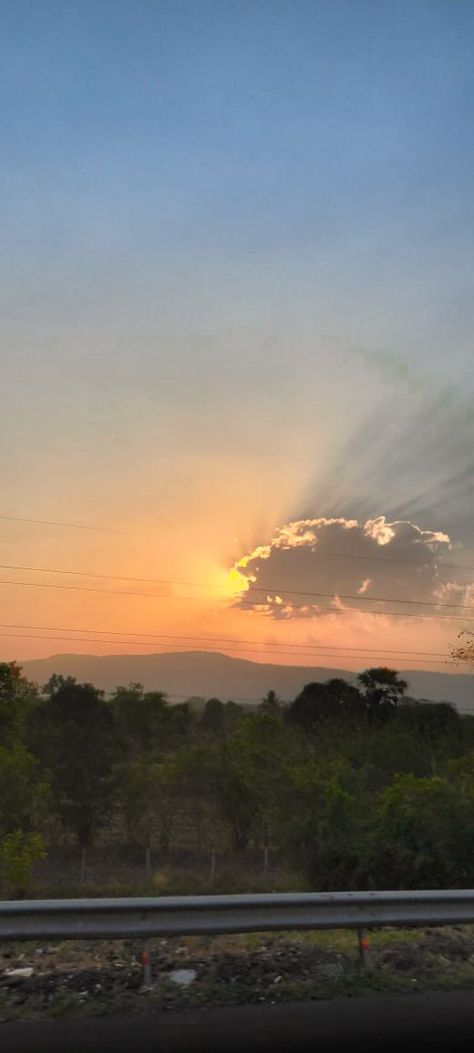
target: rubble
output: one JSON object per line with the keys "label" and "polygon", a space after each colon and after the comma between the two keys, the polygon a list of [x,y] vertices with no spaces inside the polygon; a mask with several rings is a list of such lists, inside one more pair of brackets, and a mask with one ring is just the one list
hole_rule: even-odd
{"label": "rubble", "polygon": [[29,979],[33,975],[34,971],[33,967],[19,967],[21,968],[8,969],[4,970],[4,976],[13,979],[13,978],[20,979]]}
{"label": "rubble", "polygon": [[0,1016],[5,1019],[72,1013],[143,1012],[152,1008],[172,1009],[177,1006],[238,1004],[332,997],[380,990],[435,989],[438,981],[443,987],[474,984],[474,930],[467,927],[462,931],[419,930],[414,934],[395,933],[370,939],[374,971],[368,976],[360,962],[355,934],[335,935],[334,944],[316,934],[279,934],[259,944],[258,937],[219,937],[207,942],[196,937],[149,941],[152,984],[145,989],[143,983],[142,941],[80,941],[40,947],[10,944],[0,945]]}
{"label": "rubble", "polygon": [[196,979],[197,974],[194,969],[180,969],[172,971],[169,975],[169,979],[180,986],[187,987]]}

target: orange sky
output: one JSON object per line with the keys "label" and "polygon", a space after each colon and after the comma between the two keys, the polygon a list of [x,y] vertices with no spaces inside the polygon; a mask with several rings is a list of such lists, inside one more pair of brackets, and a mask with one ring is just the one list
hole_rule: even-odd
{"label": "orange sky", "polygon": [[[152,538],[21,523],[1,523],[3,562],[24,567],[70,569],[96,575],[119,575],[181,583],[160,585],[145,581],[125,581],[9,569],[2,571],[2,650],[5,658],[25,659],[67,652],[106,654],[178,649],[213,649],[259,661],[323,665],[353,669],[370,664],[389,663],[396,666],[451,670],[446,656],[464,622],[447,622],[435,619],[396,618],[350,612],[278,621],[259,611],[233,608],[235,574],[229,577],[230,568],[243,550],[223,519],[197,520],[192,538],[163,533]],[[4,583],[8,581],[68,586],[64,589]],[[152,532],[154,523],[141,523],[142,533]]]}

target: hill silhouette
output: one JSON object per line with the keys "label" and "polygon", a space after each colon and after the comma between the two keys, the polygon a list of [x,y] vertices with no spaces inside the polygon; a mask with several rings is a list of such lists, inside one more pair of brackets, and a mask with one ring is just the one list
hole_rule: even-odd
{"label": "hill silhouette", "polygon": [[[293,699],[306,683],[340,676],[352,682],[358,674],[352,671],[315,665],[307,666],[259,663],[214,652],[191,651],[182,653],[165,653],[121,655],[59,654],[46,658],[26,661],[22,663],[26,675],[40,684],[45,683],[54,672],[73,676],[82,682],[90,682],[109,693],[118,685],[139,682],[148,690],[162,690],[177,701],[194,696],[205,698],[216,697],[238,701],[258,701],[271,688],[284,699]],[[460,709],[474,712],[474,675],[424,670],[399,669],[400,674],[409,682],[408,693],[414,697],[440,701],[450,701]]]}

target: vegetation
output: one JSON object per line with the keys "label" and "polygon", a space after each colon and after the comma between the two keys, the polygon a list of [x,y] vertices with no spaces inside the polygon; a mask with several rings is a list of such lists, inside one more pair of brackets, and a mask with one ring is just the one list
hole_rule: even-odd
{"label": "vegetation", "polygon": [[87,854],[93,844],[126,845],[131,853],[141,853],[144,879],[151,888],[161,885],[155,869],[165,870],[163,855],[186,846],[208,860],[209,883],[222,890],[223,876],[215,878],[216,854],[230,854],[237,867],[248,849],[259,853],[262,874],[267,875],[275,858],[300,887],[318,889],[444,887],[472,886],[474,882],[474,721],[447,704],[421,703],[406,698],[407,685],[391,668],[370,669],[359,675],[357,687],[340,679],[308,684],[291,703],[283,703],[271,690],[255,709],[211,698],[202,708],[170,704],[161,691],[145,692],[140,684],[118,687],[108,700],[94,686],[55,676],[41,689],[25,680],[15,662],[0,664],[0,877],[5,895],[24,895],[36,861],[61,847],[75,845],[83,882],[86,876]]}

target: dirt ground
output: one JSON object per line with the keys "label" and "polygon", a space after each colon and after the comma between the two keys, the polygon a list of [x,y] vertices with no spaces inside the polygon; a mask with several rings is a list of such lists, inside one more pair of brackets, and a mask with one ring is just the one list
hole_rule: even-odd
{"label": "dirt ground", "polygon": [[459,928],[415,930],[385,930],[369,934],[370,956],[368,964],[361,963],[356,932],[309,933],[158,939],[148,943],[151,962],[151,978],[146,986],[142,961],[143,945],[140,941],[104,942],[73,941],[54,944],[0,944],[0,1020],[149,1011],[154,1008],[170,1010],[196,1006],[276,1003],[375,993],[467,989],[474,986],[474,927],[464,926]]}

